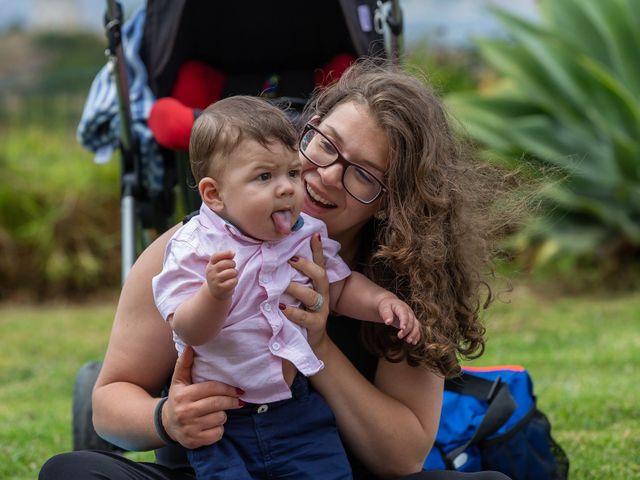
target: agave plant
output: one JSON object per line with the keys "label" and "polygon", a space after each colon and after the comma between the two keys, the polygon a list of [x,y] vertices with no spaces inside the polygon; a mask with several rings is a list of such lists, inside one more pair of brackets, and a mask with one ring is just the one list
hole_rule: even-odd
{"label": "agave plant", "polygon": [[492,9],[509,32],[509,39],[484,39],[479,42],[480,55],[497,73],[499,80],[490,91],[452,94],[447,100],[471,137],[484,148],[484,155],[492,161],[514,168],[531,167],[537,172],[552,172],[553,176],[541,190],[541,215],[521,232],[529,245],[538,245],[538,261],[568,250],[579,255],[612,244],[640,247],[640,28],[640,3],[636,0],[541,0],[540,4],[541,20],[528,21],[498,9]]}

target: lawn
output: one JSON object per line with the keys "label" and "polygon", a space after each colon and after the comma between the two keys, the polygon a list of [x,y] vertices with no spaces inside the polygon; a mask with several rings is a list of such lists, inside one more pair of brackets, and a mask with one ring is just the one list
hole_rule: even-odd
{"label": "lawn", "polygon": [[[640,363],[640,294],[545,298],[518,287],[513,293],[503,294],[486,315],[489,339],[486,354],[472,364],[480,365],[516,363],[525,365],[532,373],[540,407],[551,420],[554,436],[571,458],[571,479],[640,479],[640,372],[637,367]],[[71,449],[71,402],[74,379],[78,367],[87,361],[100,357],[106,347],[115,301],[81,306],[55,304],[37,307],[8,305],[0,306],[0,336],[3,346],[0,360],[0,478],[34,479],[42,462],[53,454]]]}
{"label": "lawn", "polygon": [[539,407],[550,419],[554,436],[566,451],[571,461],[570,479],[640,479],[640,373],[637,367],[640,363],[640,294],[564,297],[553,299],[542,298],[517,288],[513,294],[505,296],[506,302],[497,302],[486,320],[489,340],[486,354],[472,364],[480,365],[517,363],[526,366],[532,374]]}

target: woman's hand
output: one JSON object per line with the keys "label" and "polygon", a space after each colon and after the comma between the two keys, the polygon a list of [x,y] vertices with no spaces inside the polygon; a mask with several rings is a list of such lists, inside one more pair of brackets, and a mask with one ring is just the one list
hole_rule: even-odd
{"label": "woman's hand", "polygon": [[162,415],[162,423],[170,437],[184,446],[191,449],[215,443],[222,437],[227,416],[225,410],[240,408],[244,404],[239,398],[244,392],[237,388],[215,381],[192,384],[191,370],[193,363],[193,351],[190,347],[186,347],[182,355],[178,358],[172,379],[168,399],[163,408]]}
{"label": "woman's hand", "polygon": [[317,303],[318,295],[322,295],[322,306],[316,311],[284,305],[280,306],[286,318],[307,329],[308,340],[311,347],[315,350],[327,339],[326,324],[329,313],[330,298],[329,291],[329,284],[324,267],[325,263],[322,246],[319,234],[313,234],[311,241],[311,247],[313,258],[313,262],[303,258],[295,257],[290,260],[290,264],[309,278],[313,285],[313,289],[296,283],[291,282],[285,292],[302,302],[303,305],[311,306]]}

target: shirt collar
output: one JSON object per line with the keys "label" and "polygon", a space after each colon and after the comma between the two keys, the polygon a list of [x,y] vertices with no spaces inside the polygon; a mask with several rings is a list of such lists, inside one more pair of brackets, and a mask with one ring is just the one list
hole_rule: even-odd
{"label": "shirt collar", "polygon": [[201,205],[199,214],[200,222],[205,228],[212,229],[216,231],[225,232],[232,237],[246,242],[255,243],[261,243],[261,241],[246,235],[237,227],[230,222],[223,218],[213,211],[203,202]]}
{"label": "shirt collar", "polygon": [[[227,220],[224,219],[214,212],[203,202],[201,205],[200,210],[201,222],[205,227],[227,232],[232,237],[251,243],[261,243],[264,242],[246,235],[237,227]],[[304,224],[304,220],[301,214],[296,221],[292,228],[292,232],[296,232],[302,228]]]}

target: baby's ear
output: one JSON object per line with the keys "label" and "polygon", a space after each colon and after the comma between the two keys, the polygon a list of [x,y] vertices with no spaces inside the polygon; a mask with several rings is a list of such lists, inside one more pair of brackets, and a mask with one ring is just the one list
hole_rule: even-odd
{"label": "baby's ear", "polygon": [[216,180],[210,177],[203,177],[198,184],[198,190],[203,201],[213,212],[219,213],[224,209],[224,205],[220,191]]}

